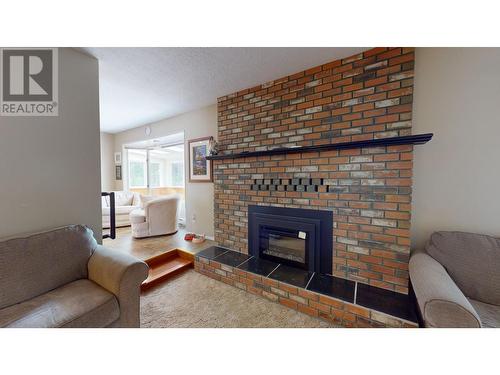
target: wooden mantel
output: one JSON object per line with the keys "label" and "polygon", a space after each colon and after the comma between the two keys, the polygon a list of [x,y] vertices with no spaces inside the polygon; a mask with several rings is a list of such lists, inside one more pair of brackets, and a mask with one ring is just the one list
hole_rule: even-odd
{"label": "wooden mantel", "polygon": [[324,145],[300,147],[302,146],[283,148],[277,148],[264,151],[252,151],[230,154],[222,154],[209,156],[205,159],[212,160],[233,159],[250,157],[254,157],[287,154],[293,153],[316,152],[347,149],[374,147],[380,147],[400,145],[419,145],[427,143],[433,137],[433,133],[426,133],[424,134],[385,138],[369,140],[338,143],[333,143]]}

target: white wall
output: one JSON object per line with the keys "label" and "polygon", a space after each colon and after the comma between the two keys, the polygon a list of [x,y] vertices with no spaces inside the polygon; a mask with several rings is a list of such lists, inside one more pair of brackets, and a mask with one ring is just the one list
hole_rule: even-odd
{"label": "white wall", "polygon": [[43,230],[68,224],[79,223],[88,225],[92,228],[97,239],[101,239],[100,177],[99,146],[99,116],[98,61],[93,58],[71,49],[59,49],[59,117],[0,117],[0,237]]}
{"label": "white wall", "polygon": [[102,191],[113,191],[115,186],[115,182],[114,175],[115,171],[114,156],[114,135],[109,133],[101,132],[100,135],[101,153],[100,151],[101,169],[101,187]]}
{"label": "white wall", "polygon": [[422,247],[432,232],[439,230],[461,230],[500,236],[500,48],[417,48],[416,57],[413,134],[433,132],[434,138],[425,145],[415,147],[413,208],[412,225],[412,247]]}
{"label": "white wall", "polygon": [[[208,236],[213,237],[214,233],[214,214],[213,210],[214,202],[214,196],[213,183],[189,183],[188,145],[187,140],[207,136],[212,136],[217,137],[217,105],[213,105],[157,122],[149,125],[152,130],[150,135],[146,136],[143,126],[119,133],[115,134],[115,152],[123,151],[123,146],[130,143],[149,139],[153,139],[180,132],[184,132],[185,142],[186,214],[186,226],[187,230],[197,233],[204,233]],[[122,181],[116,181],[115,187],[117,191],[123,188]],[[196,218],[195,222],[192,219],[194,214]]]}

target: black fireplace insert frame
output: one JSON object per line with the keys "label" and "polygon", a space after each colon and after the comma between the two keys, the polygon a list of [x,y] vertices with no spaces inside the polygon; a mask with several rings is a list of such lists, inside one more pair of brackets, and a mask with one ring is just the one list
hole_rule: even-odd
{"label": "black fireplace insert frame", "polygon": [[[308,270],[312,272],[316,272],[324,274],[332,274],[333,244],[333,213],[330,211],[266,206],[248,205],[248,244],[249,254],[257,258],[261,258],[260,249],[260,227],[265,226],[271,226],[277,228],[296,229],[306,232],[308,237]],[[284,259],[283,263],[287,263]]]}

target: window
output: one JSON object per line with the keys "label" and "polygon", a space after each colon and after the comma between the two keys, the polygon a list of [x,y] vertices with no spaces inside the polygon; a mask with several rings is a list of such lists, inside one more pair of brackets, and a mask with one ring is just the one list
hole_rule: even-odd
{"label": "window", "polygon": [[150,187],[160,187],[161,185],[160,163],[155,162],[151,162],[150,165]]}
{"label": "window", "polygon": [[172,165],[172,177],[171,175],[172,186],[176,187],[180,187],[184,186],[184,167],[183,162],[173,162]]}
{"label": "window", "polygon": [[163,188],[184,188],[184,149],[183,144],[152,149],[127,149],[128,171],[128,187],[131,189],[139,189],[144,190],[148,187],[157,191],[162,191]]}
{"label": "window", "polygon": [[147,154],[146,150],[132,149],[127,150],[128,170],[128,183],[130,188],[145,188],[147,185]]}
{"label": "window", "polygon": [[130,187],[146,187],[146,163],[141,161],[129,161],[129,177]]}

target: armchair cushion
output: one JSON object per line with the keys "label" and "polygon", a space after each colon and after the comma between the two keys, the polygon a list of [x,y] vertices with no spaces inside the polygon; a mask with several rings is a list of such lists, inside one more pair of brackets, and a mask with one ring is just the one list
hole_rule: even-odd
{"label": "armchair cushion", "polygon": [[492,305],[469,299],[471,304],[479,315],[483,327],[492,328],[500,328],[500,306]]}
{"label": "armchair cushion", "polygon": [[477,328],[481,327],[481,321],[477,313],[469,301],[450,277],[441,264],[427,254],[423,253],[417,253],[412,256],[409,263],[410,277],[417,300],[418,306],[422,316],[425,326],[432,327],[472,327]]}
{"label": "armchair cushion", "polygon": [[439,262],[443,266],[462,292],[469,298],[493,305],[500,305],[500,239],[485,235],[460,232],[435,232],[431,236],[426,248],[427,253]]}
{"label": "armchair cushion", "polygon": [[118,302],[114,295],[87,279],[81,279],[62,286],[42,295],[21,303],[0,310],[0,327],[16,328],[21,327],[25,328],[74,327],[104,327],[110,325],[119,318],[120,312]]}
{"label": "armchair cushion", "polygon": [[130,214],[130,222],[133,223],[142,223],[146,221],[146,218],[145,213],[143,209],[134,209]]}
{"label": "armchair cushion", "polygon": [[32,298],[79,279],[87,278],[87,263],[97,244],[90,229],[82,225],[72,225],[46,232],[33,234],[23,238],[17,238],[0,242],[0,309]]}

